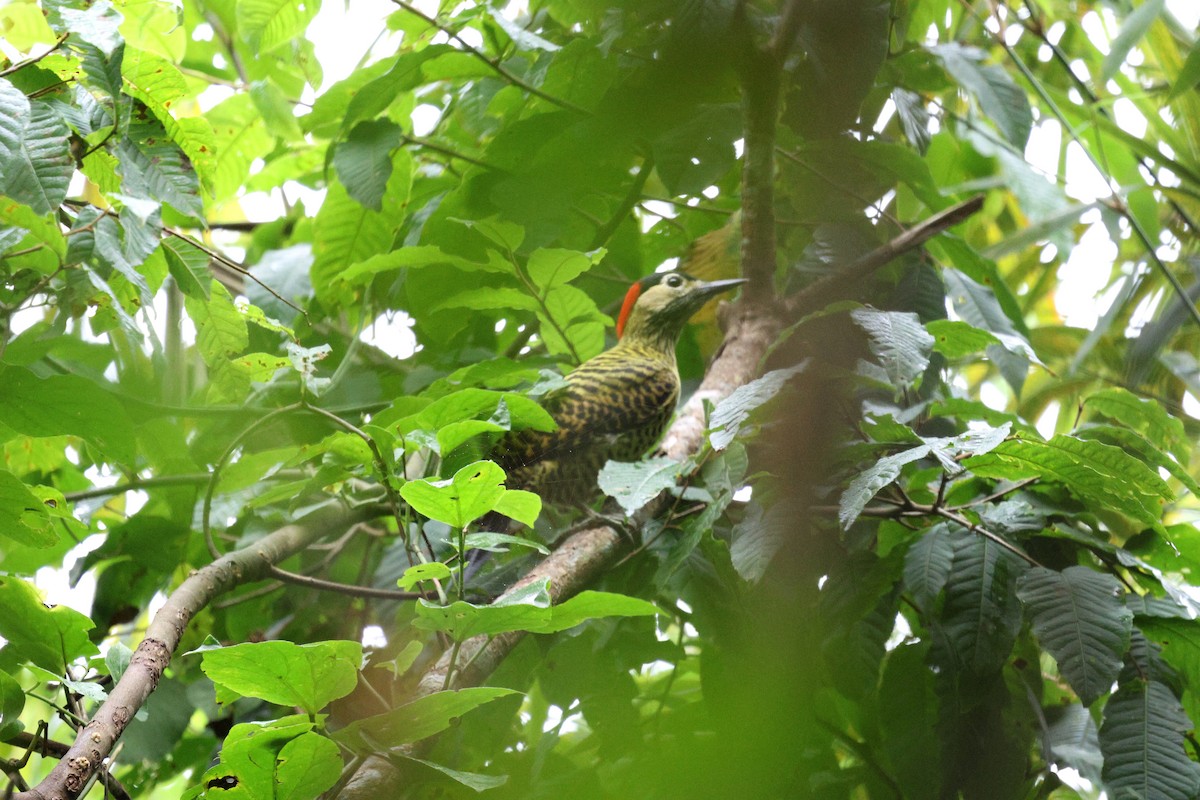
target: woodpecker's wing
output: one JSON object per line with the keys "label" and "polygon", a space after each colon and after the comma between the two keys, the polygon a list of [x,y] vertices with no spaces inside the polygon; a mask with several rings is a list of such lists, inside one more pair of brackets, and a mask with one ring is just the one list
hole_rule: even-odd
{"label": "woodpecker's wing", "polygon": [[[560,426],[554,432],[520,431],[502,438],[493,456],[506,469],[525,467],[547,458],[570,459],[574,450],[580,455],[589,454],[597,448],[617,448],[612,456],[631,460],[640,457],[658,436],[673,412],[678,394],[678,385],[672,365],[647,359],[630,359],[625,355],[608,351],[590,360],[565,377],[568,385],[546,396],[543,405]],[[617,444],[622,438],[629,443],[622,452]]]}

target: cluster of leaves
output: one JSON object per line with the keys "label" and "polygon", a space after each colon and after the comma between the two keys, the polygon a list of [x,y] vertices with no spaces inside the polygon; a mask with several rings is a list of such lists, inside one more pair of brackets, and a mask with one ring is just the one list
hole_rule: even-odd
{"label": "cluster of leaves", "polygon": [[[315,0],[43,0],[0,7],[8,64],[0,69],[0,767],[18,789],[53,769],[27,733],[46,721],[51,738],[67,743],[126,672],[154,602],[222,552],[244,549],[326,506],[354,507],[362,518],[281,564],[294,582],[247,585],[194,614],[166,674],[124,736],[108,771],[142,797],[339,795],[360,757],[385,752],[403,782],[396,795],[586,796],[1055,797],[1195,797],[1200,785],[1193,731],[1200,673],[1196,633],[1195,427],[1182,405],[1199,392],[1193,241],[1200,189],[1200,49],[1161,2],[924,3],[533,2],[517,21],[502,1],[429,8],[395,0],[384,16],[387,41],[342,80],[327,82],[307,31],[321,8]],[[744,90],[765,77],[748,52],[784,31],[797,35],[792,56],[771,65],[781,90],[774,167],[779,290],[791,293],[876,248],[902,227],[986,189],[983,212],[852,288],[856,298],[787,322],[768,373],[710,409],[708,442],[688,460],[608,465],[599,484],[629,514],[667,488],[670,502],[640,531],[643,544],[591,590],[555,605],[544,579],[486,605],[556,533],[533,494],[506,490],[487,443],[507,431],[554,426],[535,399],[556,386],[559,371],[599,353],[625,284],[687,250],[692,272],[711,279],[736,273]],[[1098,235],[1112,243],[1104,312],[1088,327],[1064,324],[1056,273]],[[483,686],[418,687],[434,661],[474,636],[530,632]],[[90,610],[44,606],[33,580],[67,576],[95,588]],[[400,362],[373,346],[371,329],[410,320],[416,348]],[[713,330],[686,334],[679,365],[689,386],[701,375]],[[1073,185],[1079,155],[1104,178],[1105,194],[1083,198]],[[489,513],[539,525],[521,537],[476,530]],[[500,551],[477,579],[466,571],[471,550]],[[250,224],[245,211],[270,196],[279,218]],[[1036,133],[1042,170],[1023,158]],[[1106,52],[1090,34],[1109,27]]]}

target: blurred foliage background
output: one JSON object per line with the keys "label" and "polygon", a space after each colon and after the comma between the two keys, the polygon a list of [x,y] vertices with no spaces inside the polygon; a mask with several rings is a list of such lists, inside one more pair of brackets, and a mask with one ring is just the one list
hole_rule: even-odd
{"label": "blurred foliage background", "polygon": [[[487,797],[1194,798],[1199,794],[1200,647],[1195,446],[1199,414],[1200,47],[1190,2],[937,0],[363,3],[305,0],[11,0],[0,9],[0,765],[13,792],[50,787],[57,758],[33,734],[68,745],[108,695],[165,599],[217,553],[245,551],[316,510],[357,509],[278,566],[335,584],[256,579],[195,610],[165,674],[104,765],[113,778],[71,788],[90,797],[351,797],[365,758],[388,751],[386,791],[397,797]],[[670,484],[668,501],[582,602],[551,617],[546,592],[530,591],[499,613],[485,605],[567,530],[570,515],[544,513],[522,542],[472,540],[499,550],[460,598],[400,599],[395,588],[438,588],[464,554],[447,510],[395,502],[406,486],[449,477],[486,455],[489,436],[540,423],[536,398],[612,341],[611,321],[630,282],[674,260],[708,279],[738,274],[742,243],[773,235],[780,332],[756,383],[712,408],[705,445],[655,485],[661,462],[634,468],[646,495],[619,498],[632,509]],[[924,220],[978,195],[982,210],[812,309],[786,302]],[[482,685],[418,693],[421,676],[464,637],[460,612],[485,633],[529,632]],[[684,336],[678,361],[689,392],[720,348],[719,314],[710,308]],[[776,91],[766,172],[743,171],[753,98]],[[743,199],[767,191],[767,216],[742,214]],[[341,14],[360,22],[331,49],[327,40]]]}

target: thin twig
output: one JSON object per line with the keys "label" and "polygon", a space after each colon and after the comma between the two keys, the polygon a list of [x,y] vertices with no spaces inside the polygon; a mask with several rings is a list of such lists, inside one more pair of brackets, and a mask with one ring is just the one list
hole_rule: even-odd
{"label": "thin twig", "polygon": [[568,101],[549,94],[528,83],[505,68],[498,59],[491,58],[464,40],[457,31],[441,22],[435,17],[431,17],[404,0],[391,0],[394,4],[423,20],[457,42],[466,52],[486,64],[505,80],[527,92],[562,108],[585,115],[590,116],[590,112]]}
{"label": "thin twig", "polygon": [[328,591],[350,596],[389,600],[410,600],[422,598],[436,599],[438,595],[435,591],[425,592],[405,591],[341,583],[291,572],[272,566],[269,571],[272,576],[283,582],[323,591]]}
{"label": "thin twig", "polygon": [[984,196],[978,195],[937,213],[900,234],[885,244],[864,255],[837,272],[817,281],[788,298],[786,308],[792,314],[802,313],[815,310],[836,299],[838,294],[856,287],[864,278],[904,253],[916,248],[935,236],[970,217],[982,208]]}
{"label": "thin twig", "polygon": [[243,266],[214,250],[206,246],[192,237],[173,229],[164,227],[163,232],[187,242],[218,262],[240,274],[251,279],[275,298],[308,319],[307,311],[286,298],[282,297],[279,293],[256,276]]}
{"label": "thin twig", "polygon": [[70,34],[69,32],[61,35],[52,46],[49,47],[45,52],[33,57],[17,62],[6,68],[0,71],[0,77],[4,77],[14,73],[24,68],[37,63],[58,49],[66,40]]}

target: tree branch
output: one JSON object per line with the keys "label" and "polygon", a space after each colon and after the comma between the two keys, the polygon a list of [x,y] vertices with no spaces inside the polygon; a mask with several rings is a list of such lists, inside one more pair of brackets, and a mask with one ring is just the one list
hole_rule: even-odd
{"label": "tree branch", "polygon": [[369,507],[350,511],[327,506],[298,522],[283,527],[245,548],[229,553],[189,576],[170,596],[147,628],[146,635],[135,651],[124,674],[50,774],[32,789],[15,795],[15,800],[72,800],[79,797],[130,721],[156,687],[191,619],[214,598],[237,586],[267,577],[270,567],[300,551],[332,530],[338,530],[371,517],[375,511]]}
{"label": "tree branch", "polygon": [[498,58],[493,59],[464,40],[457,31],[441,22],[435,17],[428,15],[404,0],[391,0],[395,5],[420,18],[455,41],[469,54],[486,64],[505,80],[526,92],[567,110],[590,116],[590,112],[568,101],[549,94],[528,83],[505,68]]}
{"label": "tree branch", "polygon": [[978,195],[938,213],[900,234],[885,244],[866,254],[837,272],[819,280],[788,298],[785,308],[790,316],[811,312],[818,309],[853,289],[859,282],[900,255],[923,244],[934,236],[959,223],[979,211],[983,204],[984,196]]}

